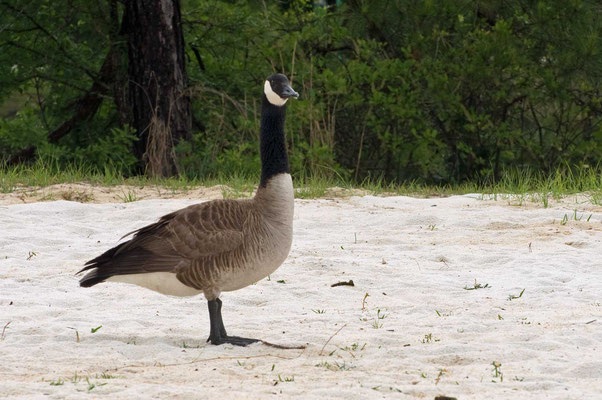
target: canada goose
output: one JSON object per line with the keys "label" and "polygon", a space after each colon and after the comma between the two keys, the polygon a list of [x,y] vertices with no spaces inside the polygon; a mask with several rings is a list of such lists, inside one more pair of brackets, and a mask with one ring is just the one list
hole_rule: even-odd
{"label": "canada goose", "polygon": [[87,287],[106,281],[133,283],[167,295],[190,296],[203,293],[208,301],[210,321],[210,333],[208,341],[216,345],[227,343],[243,346],[259,340],[227,335],[222,321],[220,292],[240,289],[260,280],[275,271],[286,259],[291,248],[294,199],[284,133],[286,103],[289,98],[300,96],[291,87],[287,76],[275,74],[265,80],[262,101],[260,142],[261,168],[261,180],[254,199],[241,200],[216,200],[190,206],[161,217],[158,222],[141,228],[126,235],[135,234],[130,240],[110,249],[87,263],[79,273],[90,270],[80,281],[80,286]]}

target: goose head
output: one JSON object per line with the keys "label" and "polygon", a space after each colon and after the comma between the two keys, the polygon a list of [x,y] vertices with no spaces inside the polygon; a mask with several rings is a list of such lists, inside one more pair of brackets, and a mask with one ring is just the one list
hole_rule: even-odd
{"label": "goose head", "polygon": [[299,94],[293,90],[288,79],[285,75],[277,73],[267,78],[264,84],[264,93],[267,99],[272,105],[279,106],[283,106],[290,97],[298,98]]}

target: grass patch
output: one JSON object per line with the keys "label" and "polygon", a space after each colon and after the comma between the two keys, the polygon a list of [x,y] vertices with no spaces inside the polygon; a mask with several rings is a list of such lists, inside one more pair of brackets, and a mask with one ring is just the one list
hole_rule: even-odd
{"label": "grass patch", "polygon": [[420,341],[425,344],[437,342],[440,342],[440,339],[438,338],[433,337],[432,333],[427,333],[429,334],[425,334],[423,339]]}
{"label": "grass patch", "polygon": [[[602,164],[595,167],[561,168],[549,174],[527,170],[506,170],[499,181],[477,183],[473,182],[433,185],[425,184],[418,181],[407,181],[399,183],[389,183],[380,178],[353,182],[340,176],[331,178],[300,176],[294,176],[295,197],[305,199],[331,197],[342,197],[365,194],[372,195],[405,195],[417,197],[441,197],[473,193],[480,193],[483,200],[505,200],[510,204],[520,206],[528,202],[540,204],[547,208],[551,199],[559,200],[568,195],[579,193],[584,193],[587,202],[596,205],[602,205]],[[87,183],[100,186],[127,185],[141,187],[151,186],[173,191],[185,191],[200,186],[206,187],[221,185],[223,198],[248,198],[252,196],[259,181],[259,174],[236,173],[225,175],[194,177],[151,178],[146,176],[125,176],[116,168],[108,166],[101,170],[79,165],[73,165],[62,167],[51,161],[39,159],[35,163],[12,166],[0,164],[0,193],[10,193],[21,187],[44,187],[55,184],[70,183]],[[61,196],[78,201],[90,201],[86,194],[74,192]],[[134,192],[123,193],[121,200],[126,203],[138,200]],[[433,225],[428,228],[434,231],[437,226]]]}
{"label": "grass patch", "polygon": [[124,203],[134,202],[138,200],[136,193],[131,191],[128,191],[128,193],[123,192],[121,196],[120,194],[119,197]]}
{"label": "grass patch", "polygon": [[236,174],[226,177],[217,177],[209,180],[213,185],[206,181],[200,181],[202,186],[213,186],[218,184],[222,185],[222,195],[224,199],[251,198],[258,184],[259,179],[254,179],[255,177],[243,174]]}
{"label": "grass patch", "polygon": [[278,375],[278,381],[281,382],[294,382],[294,376],[290,376],[288,377],[286,376],[282,377],[279,373]]}
{"label": "grass patch", "polygon": [[[326,197],[329,188],[336,187],[340,187],[341,182],[335,180],[320,178],[306,178],[298,180],[300,182],[296,182],[295,198],[308,199]],[[350,187],[346,187],[346,189],[350,189]]]}
{"label": "grass patch", "polygon": [[[499,382],[503,382],[503,374],[501,370],[501,368],[502,364],[498,362],[494,361],[490,364],[494,367],[492,373],[493,377],[499,379]],[[494,378],[492,382],[497,383],[497,381]]]}
{"label": "grass patch", "polygon": [[508,300],[510,301],[521,298],[524,292],[525,292],[525,288],[524,290],[523,288],[519,295],[512,295],[512,294],[508,296]]}
{"label": "grass patch", "polygon": [[189,348],[193,348],[197,349],[202,347],[201,346],[200,344],[194,345],[190,345],[183,341],[181,347],[185,349]]}
{"label": "grass patch", "polygon": [[549,174],[528,170],[509,170],[505,172],[499,182],[481,187],[479,192],[486,193],[483,199],[506,200],[513,205],[521,206],[526,202],[540,203],[544,208],[548,208],[550,199],[559,200],[568,195],[580,193],[584,193],[591,204],[602,205],[602,165],[591,167],[560,168]]}
{"label": "grass patch", "polygon": [[474,284],[472,287],[466,286],[465,285],[464,290],[474,290],[486,288],[490,288],[489,284],[487,283],[486,283],[483,285],[479,283],[478,284],[475,278]]}
{"label": "grass patch", "polygon": [[328,370],[336,372],[337,371],[345,371],[354,368],[346,364],[346,362],[341,362],[343,363],[336,362],[330,363],[326,361],[322,361],[314,366],[324,368]]}

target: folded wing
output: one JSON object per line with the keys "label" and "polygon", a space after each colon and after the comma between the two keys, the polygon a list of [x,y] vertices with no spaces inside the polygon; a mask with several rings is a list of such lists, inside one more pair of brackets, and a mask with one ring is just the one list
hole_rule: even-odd
{"label": "folded wing", "polygon": [[242,244],[244,227],[250,213],[249,203],[229,200],[217,200],[188,207],[163,216],[158,222],[144,227],[127,235],[134,234],[133,238],[110,249],[92,260],[88,261],[80,272],[89,271],[80,281],[80,285],[84,287],[92,286],[115,275],[138,274],[152,272],[178,272],[191,266],[192,262],[205,257],[233,251]]}

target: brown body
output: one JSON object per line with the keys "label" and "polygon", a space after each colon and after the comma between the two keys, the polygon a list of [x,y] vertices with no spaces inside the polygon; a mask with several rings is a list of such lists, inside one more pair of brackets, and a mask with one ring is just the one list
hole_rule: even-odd
{"label": "brown body", "polygon": [[86,264],[85,270],[93,269],[82,279],[94,282],[94,279],[133,283],[168,295],[187,296],[203,292],[209,301],[218,297],[220,292],[240,289],[265,277],[279,267],[288,255],[292,241],[293,189],[290,174],[283,173],[272,178],[266,186],[258,189],[255,198],[248,200],[216,200],[190,206],[164,216],[157,222],[137,230],[132,239],[92,260]]}

